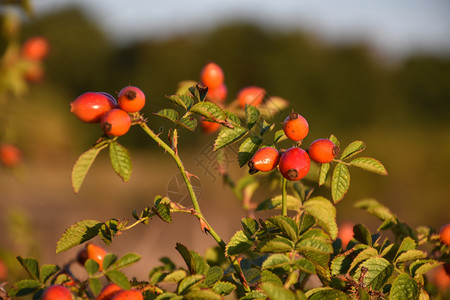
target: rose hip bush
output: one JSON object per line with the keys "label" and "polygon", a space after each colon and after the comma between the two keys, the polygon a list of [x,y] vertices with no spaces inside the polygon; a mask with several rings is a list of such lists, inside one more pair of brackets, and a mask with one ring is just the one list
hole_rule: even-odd
{"label": "rose hip bush", "polygon": [[[79,194],[86,175],[100,151],[108,151],[113,170],[125,181],[130,181],[132,170],[131,153],[118,140],[132,126],[137,126],[169,156],[177,166],[189,193],[191,202],[189,206],[182,205],[163,195],[156,195],[151,204],[141,211],[132,211],[130,220],[81,220],[66,230],[56,244],[56,254],[77,246],[81,247],[76,258],[62,266],[43,264],[32,258],[16,257],[31,278],[14,282],[8,289],[9,297],[32,295],[34,299],[222,299],[226,297],[241,299],[379,299],[427,299],[431,296],[444,295],[449,285],[442,278],[430,284],[428,272],[448,276],[450,252],[448,224],[439,231],[426,227],[414,229],[403,222],[386,206],[374,199],[364,199],[355,203],[357,207],[381,221],[376,233],[361,224],[339,228],[336,219],[336,204],[343,200],[350,187],[350,172],[357,168],[380,175],[388,175],[384,165],[376,159],[362,154],[366,147],[365,142],[357,140],[343,146],[332,133],[328,138],[318,137],[307,148],[301,143],[314,123],[296,112],[284,112],[289,106],[287,101],[279,97],[269,97],[264,89],[258,88],[254,100],[248,95],[242,100],[242,91],[231,103],[208,96],[209,89],[201,83],[183,82],[176,93],[167,97],[168,107],[152,114],[146,112],[145,94],[139,87],[127,86],[118,94],[119,101],[104,92],[87,92],[71,102],[71,112],[83,122],[97,124],[105,133],[76,160],[71,174],[73,190]],[[240,220],[242,228],[227,241],[223,240],[203,213],[190,180],[195,175],[186,170],[182,160],[183,152],[178,146],[178,138],[185,130],[194,131],[202,121],[217,125],[219,129],[214,145],[223,180],[241,202],[248,215]],[[121,269],[139,262],[140,256],[132,251],[120,257],[108,252],[103,245],[96,245],[89,241],[98,235],[107,246],[115,241],[116,236],[139,225],[148,225],[155,217],[169,223],[180,213],[186,213],[197,219],[201,230],[215,240],[218,245],[206,253],[217,253],[203,256],[180,242],[174,245],[186,264],[177,267],[168,257],[161,258],[161,264],[150,269],[147,278],[128,278]],[[230,175],[220,153],[233,144],[238,145],[237,163],[249,173],[235,180]],[[201,72],[200,80],[218,87],[225,86],[223,72],[218,65],[209,63]],[[151,129],[151,118],[165,118],[173,124],[166,141]],[[279,195],[265,199],[254,199],[255,191],[268,182],[279,189]],[[81,264],[85,269],[88,278],[83,281],[73,275],[70,269],[73,264]],[[275,114],[287,115],[283,125],[271,123]],[[327,187],[330,196],[316,195],[315,188],[321,186]],[[313,163],[319,171],[317,176],[308,173]],[[210,81],[205,74],[208,70],[215,75]],[[261,212],[270,214],[264,219],[256,216]],[[392,239],[387,238],[388,230]]]}

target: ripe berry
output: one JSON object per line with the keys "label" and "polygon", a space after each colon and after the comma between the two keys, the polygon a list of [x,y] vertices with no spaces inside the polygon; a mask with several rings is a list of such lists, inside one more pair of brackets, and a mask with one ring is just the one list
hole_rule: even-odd
{"label": "ripe berry", "polygon": [[216,64],[211,62],[204,66],[200,74],[200,79],[202,84],[210,89],[214,89],[218,88],[223,84],[224,80],[224,75],[223,71],[220,66]]}
{"label": "ripe berry", "polygon": [[445,271],[448,276],[450,276],[450,262],[446,263],[445,262],[444,267],[443,265]]}
{"label": "ripe berry", "polygon": [[305,150],[298,148],[294,147],[285,151],[281,156],[279,163],[279,169],[282,175],[287,179],[293,181],[297,181],[301,179],[307,175],[309,171],[310,167],[310,158]]}
{"label": "ripe berry", "polygon": [[347,246],[350,241],[353,237],[354,234],[353,229],[353,224],[349,223],[345,223],[340,226],[339,225],[338,233],[338,237],[341,241],[342,249],[346,249]]}
{"label": "ripe berry", "polygon": [[131,289],[129,290],[125,290],[118,293],[113,296],[111,300],[143,300],[143,296],[141,292],[139,290],[135,289]]}
{"label": "ripe berry", "polygon": [[24,58],[31,60],[39,61],[43,59],[48,55],[49,49],[49,44],[48,40],[44,37],[39,36],[35,36],[30,38],[25,41],[22,47],[21,51]]}
{"label": "ripe berry", "polygon": [[41,82],[44,78],[44,69],[41,62],[37,61],[33,61],[28,64],[25,70],[24,76],[27,81],[31,83]]}
{"label": "ripe berry", "polygon": [[206,133],[213,133],[219,130],[221,126],[219,123],[212,122],[208,121],[202,119],[200,122],[201,129]]}
{"label": "ripe berry", "polygon": [[113,136],[121,136],[127,133],[131,126],[131,119],[128,113],[121,109],[112,109],[103,116],[101,120],[101,126],[106,135]]}
{"label": "ripe berry", "polygon": [[140,111],[145,105],[145,95],[142,90],[137,87],[131,86],[127,86],[120,91],[118,95],[118,103],[121,109],[127,112],[131,113]]}
{"label": "ripe berry", "polygon": [[219,87],[215,88],[209,88],[208,90],[207,97],[206,95],[207,99],[208,100],[214,103],[219,104],[223,103],[226,99],[227,95],[227,88],[225,84],[221,84]]}
{"label": "ripe berry", "polygon": [[440,231],[440,240],[445,244],[448,246],[450,246],[450,223],[443,226]]}
{"label": "ripe berry", "polygon": [[314,141],[313,141],[310,146],[308,150],[309,155],[312,160],[318,163],[328,163],[330,162],[336,157],[339,152],[339,147],[336,146],[333,142],[328,139],[318,139]]}
{"label": "ripe berry", "polygon": [[22,159],[22,154],[21,150],[17,147],[13,145],[9,144],[3,144],[1,145],[0,146],[0,162],[5,166],[11,168],[15,167],[21,163]]}
{"label": "ripe berry", "polygon": [[244,108],[246,104],[251,105],[257,107],[261,104],[263,100],[265,95],[265,91],[263,88],[255,86],[249,86],[240,90],[237,95],[238,101],[241,107]]}
{"label": "ripe berry", "polygon": [[124,290],[118,286],[118,285],[114,283],[110,283],[103,288],[100,293],[96,298],[96,300],[110,300],[117,294],[122,291]]}
{"label": "ripe berry", "polygon": [[102,271],[102,266],[104,258],[107,253],[104,249],[94,244],[90,243],[86,245],[87,253],[87,258],[96,261],[99,265],[99,270]]}
{"label": "ripe berry", "polygon": [[108,97],[101,93],[90,92],[86,92],[75,99],[70,105],[70,111],[79,119],[84,122],[89,123],[97,123],[101,121],[101,119],[105,113],[111,110],[115,107],[117,103]]}
{"label": "ripe berry", "polygon": [[252,174],[256,173],[258,171],[267,172],[273,170],[277,166],[280,159],[280,155],[277,149],[270,147],[263,147],[256,152],[252,158],[248,163],[249,168],[249,173]]}
{"label": "ripe berry", "polygon": [[0,259],[0,282],[2,282],[6,280],[8,276],[8,269],[6,265],[3,260]]}
{"label": "ripe berry", "polygon": [[286,136],[290,139],[294,141],[300,141],[304,139],[307,135],[309,131],[309,127],[307,122],[306,119],[297,113],[296,112],[292,112],[285,120],[283,124],[283,129]]}
{"label": "ripe berry", "polygon": [[444,267],[439,267],[439,268],[436,272],[433,279],[434,282],[440,290],[445,290],[450,287],[450,275],[448,275]]}
{"label": "ripe berry", "polygon": [[43,293],[41,297],[42,300],[72,300],[72,296],[70,291],[68,288],[58,285],[55,285],[48,287]]}

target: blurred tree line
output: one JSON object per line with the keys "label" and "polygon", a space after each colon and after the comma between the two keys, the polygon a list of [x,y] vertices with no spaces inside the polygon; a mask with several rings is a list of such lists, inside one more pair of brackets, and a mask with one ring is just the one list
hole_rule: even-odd
{"label": "blurred tree line", "polygon": [[[47,64],[45,84],[33,91],[32,107],[46,105],[52,107],[50,114],[41,116],[51,120],[57,119],[80,136],[61,134],[62,139],[78,140],[68,144],[80,151],[90,145],[101,132],[99,128],[86,127],[69,114],[68,104],[84,91],[105,91],[114,95],[124,86],[130,84],[138,86],[147,94],[148,102],[144,111],[150,119],[153,128],[164,128],[165,123],[148,112],[156,112],[168,104],[164,96],[175,92],[177,84],[183,80],[197,80],[201,69],[210,59],[221,65],[225,73],[230,101],[245,85],[256,85],[264,87],[270,95],[280,96],[290,101],[293,108],[308,119],[311,129],[308,145],[314,138],[325,137],[332,133],[339,137],[344,145],[356,139],[366,140],[371,155],[378,157],[387,167],[390,173],[389,184],[379,185],[387,179],[370,177],[368,189],[351,191],[356,197],[379,196],[395,201],[400,194],[412,205],[426,213],[433,209],[423,200],[431,197],[436,201],[444,201],[444,195],[448,197],[448,189],[445,177],[450,167],[450,140],[448,136],[450,129],[450,57],[434,57],[430,55],[415,55],[393,63],[382,59],[365,44],[329,44],[308,33],[270,31],[251,24],[229,24],[208,33],[194,33],[163,40],[148,40],[120,47],[110,41],[98,27],[78,10],[69,9],[34,20],[24,27],[24,36],[43,35],[49,39],[52,49]],[[130,134],[125,143],[142,146],[141,136]],[[190,144],[203,136],[188,132],[183,140]],[[46,129],[54,135],[56,123],[50,123]],[[279,122],[287,115],[278,116]],[[437,219],[446,217],[443,212]]]}

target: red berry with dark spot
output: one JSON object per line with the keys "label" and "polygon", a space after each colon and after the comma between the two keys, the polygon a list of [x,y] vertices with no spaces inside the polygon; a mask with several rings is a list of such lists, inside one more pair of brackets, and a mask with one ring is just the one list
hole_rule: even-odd
{"label": "red berry with dark spot", "polygon": [[272,147],[263,147],[256,152],[252,158],[248,163],[249,168],[249,173],[252,174],[256,173],[258,171],[267,172],[272,170],[276,168],[280,159],[280,155],[278,150]]}
{"label": "red berry with dark spot", "polygon": [[41,297],[42,300],[72,300],[72,295],[69,289],[65,287],[58,285],[55,285],[48,287],[43,293]]}
{"label": "red berry with dark spot", "polygon": [[285,151],[281,156],[279,163],[279,169],[282,175],[287,179],[291,181],[297,181],[303,178],[308,174],[310,167],[310,158],[306,151],[299,148],[294,147]]}
{"label": "red berry with dark spot", "polygon": [[124,290],[118,286],[118,285],[114,283],[110,283],[103,288],[100,293],[97,297],[96,300],[110,300],[117,294],[122,291]]}
{"label": "red berry with dark spot", "polygon": [[127,133],[131,126],[131,119],[128,113],[121,109],[113,109],[108,112],[102,117],[101,122],[101,126],[106,135],[113,136],[121,136]]}
{"label": "red berry with dark spot", "polygon": [[75,99],[70,105],[70,111],[79,119],[84,122],[89,123],[97,123],[101,121],[101,119],[105,113],[111,110],[115,107],[117,103],[108,97],[101,93],[91,92],[86,92]]}
{"label": "red berry with dark spot", "polygon": [[120,91],[118,95],[118,103],[121,109],[127,112],[131,113],[140,111],[145,105],[146,100],[145,95],[142,90],[137,87],[131,86],[127,86]]}
{"label": "red berry with dark spot", "polygon": [[139,290],[135,289],[131,289],[129,290],[125,290],[120,292],[116,294],[112,297],[112,300],[143,300],[143,296],[141,292]]}
{"label": "red berry with dark spot", "polygon": [[283,124],[283,129],[286,136],[290,139],[297,142],[303,140],[307,135],[309,131],[309,126],[305,118],[299,114],[295,112],[292,112],[285,120]]}
{"label": "red berry with dark spot", "polygon": [[265,89],[255,86],[249,86],[242,89],[238,92],[237,98],[239,103],[242,108],[245,108],[245,105],[252,105],[256,107],[258,107],[262,102],[264,98],[265,94]]}
{"label": "red berry with dark spot", "polygon": [[210,89],[214,89],[218,88],[223,84],[224,80],[224,75],[223,71],[220,66],[215,63],[211,62],[204,66],[200,74],[200,79],[202,84]]}
{"label": "red berry with dark spot", "polygon": [[318,163],[328,163],[330,162],[338,155],[339,151],[339,147],[336,146],[331,140],[327,139],[318,139],[314,141],[313,141],[310,146],[308,150],[309,155],[312,160]]}

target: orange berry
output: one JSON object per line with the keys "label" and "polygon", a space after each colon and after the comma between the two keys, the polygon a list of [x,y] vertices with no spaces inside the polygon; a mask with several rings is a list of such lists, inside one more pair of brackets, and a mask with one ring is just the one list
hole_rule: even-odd
{"label": "orange berry", "polygon": [[44,69],[41,62],[37,61],[35,62],[30,62],[30,63],[25,71],[24,76],[27,81],[31,83],[41,82],[44,78]]}
{"label": "orange berry", "polygon": [[112,109],[103,116],[101,120],[101,126],[106,135],[113,136],[121,136],[127,133],[131,126],[131,119],[128,113],[121,109]]}
{"label": "orange berry", "polygon": [[340,226],[339,225],[338,233],[338,237],[341,241],[342,247],[342,249],[346,249],[347,246],[350,241],[353,237],[354,234],[353,229],[353,224],[351,223],[345,223]]}
{"label": "orange berry", "polygon": [[143,300],[143,296],[141,292],[139,290],[135,289],[131,289],[129,290],[124,290],[114,295],[111,300]]}
{"label": "orange berry", "polygon": [[272,170],[276,168],[280,159],[280,155],[277,149],[270,147],[263,147],[256,152],[252,158],[248,163],[249,168],[249,173],[252,174],[256,173],[258,171],[267,172]]}
{"label": "orange berry", "polygon": [[201,83],[210,89],[214,89],[218,88],[223,84],[224,80],[224,75],[223,71],[220,66],[212,62],[207,64],[206,64],[201,71],[200,76]]}
{"label": "orange berry", "polygon": [[237,96],[238,100],[239,103],[242,108],[245,108],[245,105],[252,105],[256,107],[258,107],[262,102],[264,98],[265,94],[265,89],[255,86],[247,86],[249,87],[245,87],[239,91]]}
{"label": "orange berry", "polygon": [[442,267],[441,265],[434,275],[433,280],[439,289],[444,290],[448,289],[450,286],[450,277],[443,266]]}
{"label": "orange berry", "polygon": [[309,155],[312,160],[318,163],[328,163],[330,162],[336,157],[339,152],[339,147],[336,146],[333,142],[328,139],[318,139],[314,141],[313,141],[310,146],[308,150]]}
{"label": "orange berry", "polygon": [[103,270],[102,266],[104,258],[107,253],[106,250],[105,250],[99,246],[98,246],[94,244],[90,243],[86,245],[87,253],[87,258],[96,261],[99,265],[99,270],[101,271]]}
{"label": "orange berry", "polygon": [[439,235],[440,235],[440,240],[445,244],[448,246],[450,246],[450,223],[445,225],[441,228]]}
{"label": "orange berry", "polygon": [[140,111],[145,105],[145,95],[142,90],[137,87],[131,86],[127,86],[120,91],[118,95],[118,103],[121,109],[127,112],[131,113]]}
{"label": "orange berry", "polygon": [[1,282],[5,281],[8,276],[8,269],[6,265],[3,260],[0,259],[0,282]]}
{"label": "orange berry", "polygon": [[11,168],[18,166],[22,160],[22,154],[21,150],[17,147],[13,145],[9,144],[4,144],[0,145],[0,162],[5,166]]}
{"label": "orange berry", "polygon": [[89,123],[97,123],[101,121],[101,119],[105,113],[111,110],[118,104],[107,96],[101,93],[91,92],[86,92],[78,97],[72,102],[70,104],[70,111],[79,119],[84,122]]}
{"label": "orange berry", "polygon": [[44,37],[39,36],[35,36],[30,38],[26,40],[22,46],[21,53],[22,51],[22,56],[27,59],[32,60],[39,61],[45,58],[48,54],[50,48],[48,40]]}
{"label": "orange berry", "polygon": [[110,283],[103,288],[100,293],[96,298],[96,300],[110,300],[117,294],[122,291],[124,290],[118,286],[118,285],[114,283]]}
{"label": "orange berry", "polygon": [[201,120],[200,121],[200,125],[203,132],[208,133],[213,133],[219,130],[221,126],[219,123],[211,122],[203,119]]}
{"label": "orange berry", "polygon": [[279,163],[279,169],[282,175],[287,179],[291,181],[297,181],[303,178],[308,174],[310,167],[310,159],[306,151],[296,147],[294,147],[289,149],[282,153]]}
{"label": "orange berry", "polygon": [[59,285],[55,285],[48,287],[43,293],[40,300],[72,300],[72,295],[69,289],[65,287]]}
{"label": "orange berry", "polygon": [[304,139],[307,135],[309,131],[309,127],[307,122],[306,119],[299,114],[295,112],[292,112],[285,120],[283,124],[283,129],[286,136],[290,139],[294,141],[300,141]]}
{"label": "orange berry", "polygon": [[215,88],[209,88],[208,90],[207,97],[206,95],[208,101],[215,103],[222,103],[226,100],[227,94],[227,88],[225,84],[221,84],[219,87]]}

